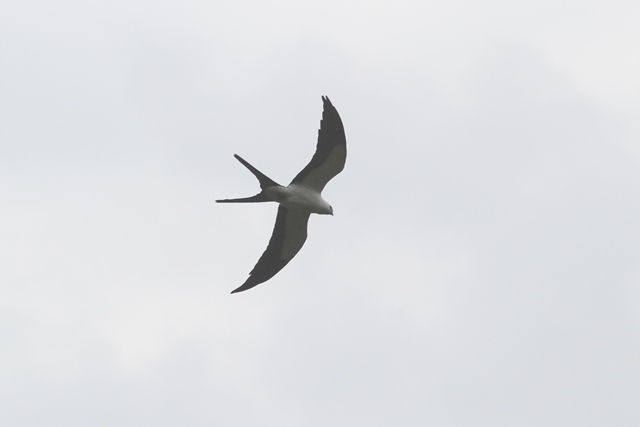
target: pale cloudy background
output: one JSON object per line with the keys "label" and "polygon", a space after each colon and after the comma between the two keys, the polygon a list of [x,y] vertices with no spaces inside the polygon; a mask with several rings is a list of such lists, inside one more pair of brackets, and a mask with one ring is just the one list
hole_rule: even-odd
{"label": "pale cloudy background", "polygon": [[[637,1],[322,1],[28,1],[0,3],[0,425],[13,427],[40,426],[640,426],[640,5]],[[251,196],[258,190],[257,180],[231,156],[237,152],[275,180],[286,185],[314,153],[323,95],[329,95],[345,122],[349,153],[346,168],[324,191],[337,216],[312,218],[307,246],[276,278],[246,293],[228,294],[242,283],[267,244],[275,217],[275,205],[215,205],[215,198]]]}

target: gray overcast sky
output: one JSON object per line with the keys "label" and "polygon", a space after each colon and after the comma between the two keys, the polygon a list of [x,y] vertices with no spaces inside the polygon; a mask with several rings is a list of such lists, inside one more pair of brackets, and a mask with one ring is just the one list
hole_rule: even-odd
{"label": "gray overcast sky", "polygon": [[[442,1],[173,1],[35,2],[2,2],[0,20],[0,424],[14,427],[69,426],[547,426],[640,426],[640,4],[636,1]],[[349,154],[346,167],[324,190],[337,215],[310,218],[309,240],[298,256],[272,280],[240,295],[228,294],[242,283],[267,244],[275,219],[276,205],[215,205],[214,199],[255,195],[258,181],[231,156],[237,152],[276,181],[287,184],[313,155],[322,108],[321,95],[329,95],[345,122]]]}

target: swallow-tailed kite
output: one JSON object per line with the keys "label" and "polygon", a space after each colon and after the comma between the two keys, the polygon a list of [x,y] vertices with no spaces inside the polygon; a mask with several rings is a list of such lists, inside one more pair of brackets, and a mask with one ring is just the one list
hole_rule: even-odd
{"label": "swallow-tailed kite", "polygon": [[275,226],[267,248],[260,258],[243,285],[232,291],[232,293],[244,291],[268,280],[280,271],[301,249],[307,237],[307,223],[311,213],[333,215],[333,208],[320,196],[327,182],[343,170],[346,159],[346,140],[343,126],[340,116],[328,98],[323,96],[323,112],[316,151],[308,165],[285,187],[276,183],[239,156],[234,154],[236,159],[252,172],[260,182],[261,192],[254,196],[245,198],[216,200],[220,203],[246,203],[276,201],[279,205]]}

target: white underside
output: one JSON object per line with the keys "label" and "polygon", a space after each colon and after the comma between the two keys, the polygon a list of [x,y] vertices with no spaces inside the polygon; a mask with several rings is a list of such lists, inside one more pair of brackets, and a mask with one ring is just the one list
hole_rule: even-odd
{"label": "white underside", "polygon": [[299,209],[312,213],[333,215],[332,207],[322,198],[320,193],[304,185],[296,184],[292,184],[287,187],[271,187],[264,190],[270,199],[288,208]]}

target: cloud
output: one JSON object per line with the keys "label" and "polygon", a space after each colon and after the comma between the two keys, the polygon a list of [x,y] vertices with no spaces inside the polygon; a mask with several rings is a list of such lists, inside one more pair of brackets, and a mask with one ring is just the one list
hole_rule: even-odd
{"label": "cloud", "polygon": [[[438,9],[424,19],[440,23],[440,16],[458,16],[453,25],[422,25],[422,8],[403,2],[390,16],[384,4],[371,5],[363,22],[349,18],[363,11],[350,2],[342,15],[325,5],[317,7],[320,20],[308,12],[282,16],[263,5],[192,3],[182,5],[81,8],[87,19],[43,13],[21,25],[0,25],[16,42],[0,46],[9,66],[0,69],[3,85],[0,170],[0,255],[2,398],[6,408],[0,419],[10,425],[180,425],[273,423],[280,425],[570,425],[633,424],[637,419],[637,368],[639,216],[634,84],[605,64],[600,72],[630,93],[612,108],[613,92],[578,71],[599,58],[575,59],[591,45],[580,41],[580,31],[562,36],[555,48],[549,44],[560,25],[540,26],[519,9],[511,21],[491,14],[489,22],[473,19],[474,10]],[[275,206],[218,206],[214,199],[254,194],[257,182],[231,158],[237,151],[278,181],[287,182],[312,157],[320,116],[320,95],[329,95],[344,119],[350,151],[346,168],[324,191],[337,212],[333,218],[312,217],[306,247],[277,277],[249,292],[232,296],[266,246],[275,217]],[[531,16],[554,16],[549,5],[540,4]],[[499,2],[482,8],[505,10]]]}

